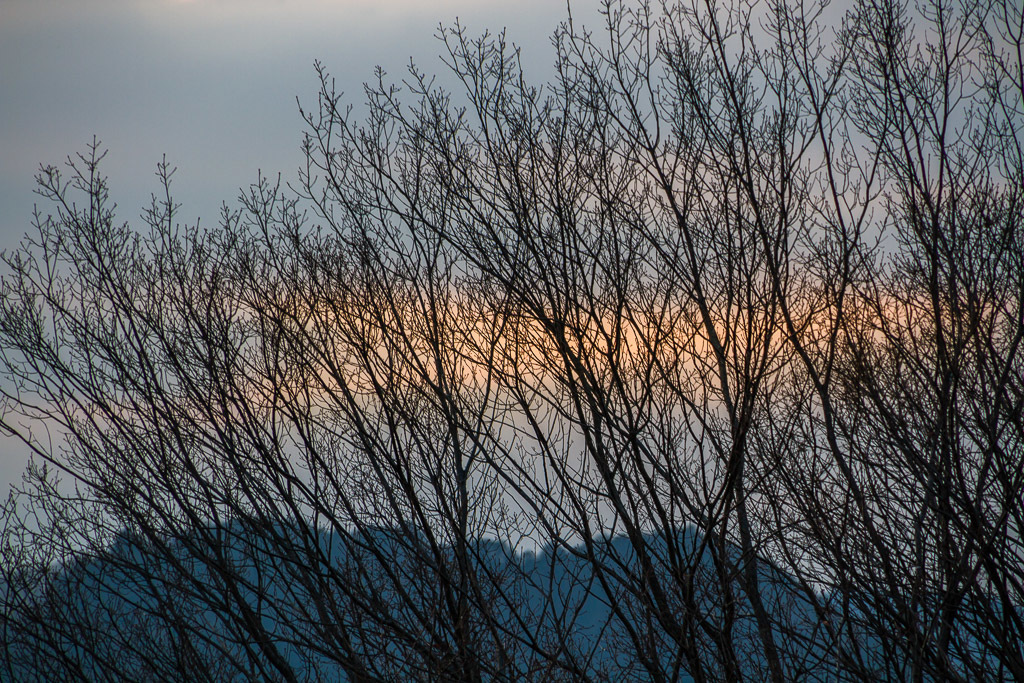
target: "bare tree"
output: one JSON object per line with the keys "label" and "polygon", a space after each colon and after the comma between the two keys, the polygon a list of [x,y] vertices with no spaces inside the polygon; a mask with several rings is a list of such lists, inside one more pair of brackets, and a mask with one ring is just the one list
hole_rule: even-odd
{"label": "bare tree", "polygon": [[377,79],[364,118],[355,121],[324,68],[318,106],[304,110],[306,165],[298,192],[260,178],[211,231],[178,227],[166,162],[142,232],[116,221],[100,171],[101,147],[39,175],[39,191],[49,203],[22,250],[5,256],[0,351],[6,376],[2,423],[38,456],[27,488],[4,508],[3,675],[12,678],[462,680],[1024,679],[1024,541],[1022,537],[1024,361],[1024,200],[1022,15],[1012,2],[906,4],[864,0],[844,15],[819,3],[604,4],[605,29],[592,34],[569,19],[554,37],[557,76],[543,87],[529,85],[503,35],[471,38],[459,26],[441,31],[452,90],[413,68],[401,85]]}

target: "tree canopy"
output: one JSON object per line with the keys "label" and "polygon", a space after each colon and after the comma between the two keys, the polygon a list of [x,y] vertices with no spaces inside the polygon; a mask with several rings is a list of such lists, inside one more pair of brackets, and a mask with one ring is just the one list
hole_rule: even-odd
{"label": "tree canopy", "polygon": [[303,109],[305,165],[297,188],[258,178],[210,229],[178,224],[168,163],[157,167],[161,188],[139,226],[119,221],[110,202],[99,142],[61,167],[42,166],[37,187],[45,201],[21,250],[3,255],[0,313],[0,424],[36,455],[25,484],[3,508],[0,679],[279,680],[1024,680],[1024,37],[1019,2],[858,0],[846,12],[815,2],[607,2],[603,27],[591,31],[568,18],[553,38],[555,77],[532,85],[503,34],[472,37],[459,27],[441,30],[448,86],[413,67],[399,83],[380,75],[357,118],[322,67],[317,104]]}

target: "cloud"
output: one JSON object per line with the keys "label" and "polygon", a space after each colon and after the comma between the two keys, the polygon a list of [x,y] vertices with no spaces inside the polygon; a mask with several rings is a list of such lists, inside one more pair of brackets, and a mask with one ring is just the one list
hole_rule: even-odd
{"label": "cloud", "polygon": [[[34,202],[32,176],[40,163],[57,163],[82,150],[95,134],[111,150],[104,166],[121,219],[134,222],[157,186],[153,171],[164,153],[179,170],[174,185],[185,223],[214,222],[222,200],[232,205],[239,189],[256,179],[257,170],[290,178],[300,163],[301,124],[295,98],[315,103],[317,84],[312,61],[321,60],[353,103],[362,99],[361,83],[372,78],[374,66],[380,65],[395,78],[401,78],[411,56],[429,73],[442,68],[436,56],[444,49],[433,38],[439,24],[451,25],[457,16],[472,34],[509,27],[508,38],[524,46],[535,79],[542,80],[554,57],[547,39],[564,13],[564,4],[547,0],[436,0],[88,0],[0,0],[0,147],[4,152],[0,175],[0,249],[13,249],[27,230]],[[21,467],[8,462],[0,473],[0,496]],[[11,450],[0,440],[0,453]]]}

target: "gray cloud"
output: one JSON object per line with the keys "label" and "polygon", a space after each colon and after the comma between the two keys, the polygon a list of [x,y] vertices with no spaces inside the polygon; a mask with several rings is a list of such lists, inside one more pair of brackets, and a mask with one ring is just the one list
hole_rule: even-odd
{"label": "gray cloud", "polygon": [[[215,221],[221,201],[232,203],[240,188],[255,180],[258,170],[291,178],[300,164],[301,123],[294,98],[314,103],[318,86],[312,63],[321,59],[354,102],[361,99],[361,82],[372,77],[375,64],[399,78],[411,56],[428,72],[441,68],[436,56],[442,48],[433,37],[439,23],[451,24],[457,16],[473,32],[508,27],[508,38],[525,47],[528,72],[541,79],[553,60],[548,38],[565,12],[564,4],[542,0],[420,2],[415,0],[95,0],[4,0],[0,17],[0,249],[13,249],[28,228],[34,197],[32,177],[40,163],[56,163],[82,150],[95,134],[110,151],[104,167],[122,220],[135,221],[155,186],[154,170],[163,153],[178,169],[174,188],[186,223]],[[24,464],[23,448],[0,439],[0,493],[19,476]],[[588,0],[582,10],[593,12],[594,0]]]}

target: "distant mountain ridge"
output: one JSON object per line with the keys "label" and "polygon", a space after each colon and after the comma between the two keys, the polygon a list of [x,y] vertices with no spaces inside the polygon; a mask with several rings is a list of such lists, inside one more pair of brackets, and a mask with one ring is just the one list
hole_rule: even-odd
{"label": "distant mountain ridge", "polygon": [[[273,678],[307,680],[442,680],[447,659],[475,652],[483,680],[649,680],[651,676],[630,644],[630,632],[646,632],[661,668],[680,681],[691,680],[679,649],[660,625],[650,623],[653,611],[643,595],[631,594],[624,578],[640,571],[635,547],[623,536],[574,547],[520,553],[497,540],[478,540],[463,549],[477,587],[468,591],[465,608],[470,636],[462,640],[444,603],[452,585],[461,580],[457,550],[448,546],[449,567],[428,566],[427,539],[384,528],[349,534],[278,525],[260,527],[236,522],[224,528],[210,527],[162,546],[125,534],[102,556],[69,564],[39,579],[32,603],[34,622],[5,625],[2,674],[5,680],[49,680],[73,669],[89,680],[104,680],[119,672],[134,672],[139,680]],[[698,653],[714,672],[717,645],[709,637],[727,609],[734,609],[733,638],[744,677],[756,678],[767,672],[749,602],[739,594],[730,605],[717,590],[719,569],[699,532],[691,527],[643,536],[643,548],[664,575],[671,553],[700,560],[693,564],[693,608],[709,626],[704,638],[697,636]],[[762,597],[772,616],[776,639],[792,644],[785,652],[799,652],[804,660],[787,662],[790,671],[803,671],[804,680],[836,680],[835,646],[795,579],[761,561]],[[675,577],[660,576],[666,585],[676,585]]]}

